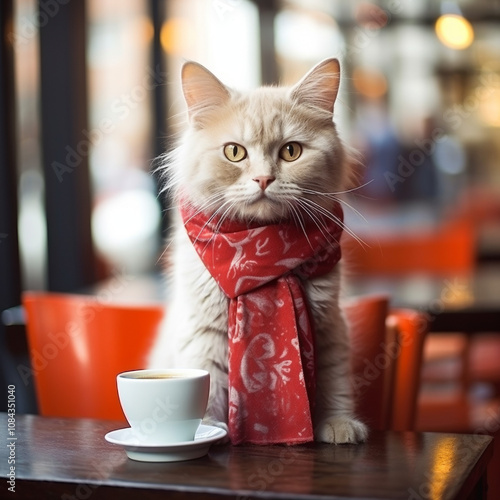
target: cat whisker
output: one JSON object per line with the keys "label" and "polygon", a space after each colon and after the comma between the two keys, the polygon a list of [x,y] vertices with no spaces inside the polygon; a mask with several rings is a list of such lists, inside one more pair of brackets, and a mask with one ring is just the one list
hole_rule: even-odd
{"label": "cat whisker", "polygon": [[181,180],[179,176],[178,172],[175,168],[175,164],[179,154],[179,149],[175,149],[161,155],[155,162],[159,165],[153,169],[152,173],[159,176],[159,177],[163,182],[163,186],[158,194],[162,194],[169,191],[173,191],[179,185]]}
{"label": "cat whisker", "polygon": [[167,253],[170,247],[170,246],[173,242],[173,240],[170,240],[165,246],[163,250],[157,259],[155,265],[159,265],[161,261]]}
{"label": "cat whisker", "polygon": [[214,233],[219,233],[222,225],[226,219],[228,219],[232,209],[234,209],[235,203],[231,201],[227,201],[222,205],[222,209],[225,205],[229,205],[222,214],[214,230]]}
{"label": "cat whisker", "polygon": [[[195,217],[204,212],[208,212],[212,211],[211,207],[216,204],[223,200],[223,194],[216,194],[207,199],[204,204],[198,207],[195,207],[191,204],[193,208],[197,208],[194,212],[189,218],[184,221],[184,226],[188,223]],[[214,211],[211,215],[206,221],[200,230],[195,240],[197,242],[203,231],[213,220],[228,202],[224,202],[218,209]]]}
{"label": "cat whisker", "polygon": [[301,205],[304,209],[304,204],[307,204],[310,209],[317,212],[335,222],[346,232],[362,246],[365,247],[370,247],[367,243],[346,225],[343,221],[320,205],[311,200],[302,197],[301,201]]}
{"label": "cat whisker", "polygon": [[346,194],[351,193],[363,188],[372,183],[376,179],[372,179],[362,184],[349,189],[344,190],[340,191],[336,191],[332,193],[324,193],[318,192],[315,194],[321,194],[330,195],[337,196],[335,195]]}
{"label": "cat whisker", "polygon": [[327,218],[336,223],[344,230],[354,238],[361,244],[364,245],[364,242],[338,217],[317,203],[311,200],[307,199],[302,199],[303,202],[312,210]]}
{"label": "cat whisker", "polygon": [[290,212],[296,224],[297,225],[301,228],[303,233],[307,240],[309,245],[312,249],[314,248],[312,244],[309,239],[307,232],[305,228],[304,223],[302,216],[302,215],[295,205],[295,204],[288,201],[287,204],[290,208]]}
{"label": "cat whisker", "polygon": [[221,222],[225,216],[227,209],[223,212],[222,217],[220,213],[224,208],[230,202],[226,201],[213,212],[202,227],[200,231],[200,233],[208,226],[219,216],[221,218],[217,222],[215,227],[213,231],[214,234],[218,232],[220,228]]}
{"label": "cat whisker", "polygon": [[[329,231],[321,217],[317,216],[315,212],[315,207],[308,206],[305,202],[309,200],[299,199],[298,198],[298,202],[302,210],[306,213],[316,226],[322,234],[326,241],[330,242],[331,236],[329,235]],[[340,243],[339,241],[336,243]]]}
{"label": "cat whisker", "polygon": [[368,220],[363,216],[363,214],[350,204],[346,201],[340,198],[336,198],[335,196],[334,200],[348,207],[353,212],[358,216],[366,223],[368,224]]}
{"label": "cat whisker", "polygon": [[[206,212],[212,212],[214,205],[219,204],[224,198],[223,193],[215,193],[209,197],[204,201],[203,205],[197,207],[190,203],[191,207],[195,209],[191,216],[183,222],[186,224],[201,213]],[[197,242],[203,231],[213,220],[215,218],[228,202],[225,202],[215,211],[205,223],[196,237],[195,242]],[[173,238],[167,243],[166,243],[165,247],[158,258],[155,264],[158,264],[167,252],[172,244]],[[217,223],[216,233],[220,227],[221,221]],[[176,209],[176,207],[171,207],[169,210]]]}
{"label": "cat whisker", "polygon": [[354,213],[359,217],[366,223],[368,224],[368,221],[361,212],[345,200],[335,195],[340,194],[347,192],[341,191],[337,193],[325,193],[305,188],[301,191],[306,194],[311,194],[319,197],[323,197],[342,204],[350,209]]}
{"label": "cat whisker", "polygon": [[[347,207],[360,218],[366,223],[368,224],[368,221],[361,212],[345,200],[341,198],[336,196],[332,193],[327,193],[324,197],[333,201],[335,201]],[[318,197],[323,195],[321,193],[317,193]],[[315,194],[312,192],[310,192],[310,194]],[[303,191],[306,192],[306,190]]]}

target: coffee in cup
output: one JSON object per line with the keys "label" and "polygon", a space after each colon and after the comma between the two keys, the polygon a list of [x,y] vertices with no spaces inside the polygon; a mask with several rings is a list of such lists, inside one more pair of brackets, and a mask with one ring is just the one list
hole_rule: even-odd
{"label": "coffee in cup", "polygon": [[117,383],[120,402],[125,416],[131,427],[132,433],[138,444],[156,445],[165,445],[189,441],[193,441],[197,430],[204,416],[207,406],[209,394],[210,376],[207,371],[196,369],[151,369],[131,371],[122,373],[117,376]]}

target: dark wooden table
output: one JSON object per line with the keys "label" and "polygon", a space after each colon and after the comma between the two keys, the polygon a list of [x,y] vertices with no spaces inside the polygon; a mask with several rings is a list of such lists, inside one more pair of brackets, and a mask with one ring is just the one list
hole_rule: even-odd
{"label": "dark wooden table", "polygon": [[[482,498],[486,487],[485,471],[493,450],[492,437],[481,435],[464,435],[433,433],[372,432],[366,444],[337,446],[315,443],[290,447],[278,446],[240,446],[214,445],[207,456],[196,460],[172,463],[146,463],[129,460],[122,449],[105,441],[104,434],[124,424],[115,422],[78,419],[59,419],[17,414],[15,420],[15,495],[8,491],[9,483],[4,481],[0,490],[0,498],[39,499],[166,499],[267,498],[290,499],[403,499],[407,500],[450,499]],[[0,468],[3,478],[7,476],[12,449],[4,445],[9,443],[7,416],[0,413],[3,444],[0,448]]]}

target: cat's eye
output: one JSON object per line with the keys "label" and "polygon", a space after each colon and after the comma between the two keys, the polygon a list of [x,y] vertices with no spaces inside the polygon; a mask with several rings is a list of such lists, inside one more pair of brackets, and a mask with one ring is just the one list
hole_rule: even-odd
{"label": "cat's eye", "polygon": [[279,152],[279,157],[288,162],[291,162],[297,160],[301,154],[302,148],[300,144],[296,142],[289,142],[282,147]]}
{"label": "cat's eye", "polygon": [[238,144],[231,143],[224,146],[224,154],[226,158],[232,162],[238,162],[246,158],[247,154],[246,149],[242,146]]}

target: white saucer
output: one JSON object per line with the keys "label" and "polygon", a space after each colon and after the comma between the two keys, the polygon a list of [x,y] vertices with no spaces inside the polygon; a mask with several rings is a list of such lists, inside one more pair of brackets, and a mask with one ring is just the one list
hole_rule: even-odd
{"label": "white saucer", "polygon": [[131,428],[125,428],[112,431],[105,435],[105,439],[111,443],[123,446],[128,457],[133,460],[148,462],[171,462],[189,460],[201,457],[207,454],[211,444],[225,437],[227,433],[225,430],[218,427],[205,425],[200,425],[196,433],[194,441],[189,441],[166,445],[156,444],[138,444],[137,439],[133,436]]}

